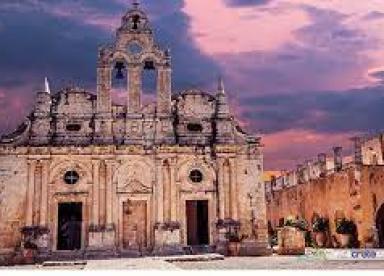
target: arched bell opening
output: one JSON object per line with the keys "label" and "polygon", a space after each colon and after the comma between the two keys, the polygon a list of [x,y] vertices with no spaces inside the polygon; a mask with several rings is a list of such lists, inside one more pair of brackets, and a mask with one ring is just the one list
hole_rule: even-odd
{"label": "arched bell opening", "polygon": [[146,105],[148,104],[156,101],[157,91],[157,69],[153,60],[148,59],[144,61],[142,71],[142,86],[143,104]]}
{"label": "arched bell opening", "polygon": [[380,248],[384,248],[384,203],[383,203],[376,213],[376,226],[378,238],[378,244]]}
{"label": "arched bell opening", "polygon": [[125,102],[127,90],[128,80],[128,66],[127,62],[123,59],[118,59],[113,62],[111,79],[112,81],[111,85],[111,89],[112,97],[113,101],[119,104],[124,104]]}

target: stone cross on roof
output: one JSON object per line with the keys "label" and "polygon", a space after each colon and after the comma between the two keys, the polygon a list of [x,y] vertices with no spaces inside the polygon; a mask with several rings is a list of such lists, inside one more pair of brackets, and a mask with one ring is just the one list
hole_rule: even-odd
{"label": "stone cross on roof", "polygon": [[49,94],[51,93],[48,79],[49,78],[45,77],[44,86],[44,92],[48,93]]}
{"label": "stone cross on roof", "polygon": [[225,94],[224,81],[221,75],[220,75],[218,79],[218,89],[219,93],[224,94]]}

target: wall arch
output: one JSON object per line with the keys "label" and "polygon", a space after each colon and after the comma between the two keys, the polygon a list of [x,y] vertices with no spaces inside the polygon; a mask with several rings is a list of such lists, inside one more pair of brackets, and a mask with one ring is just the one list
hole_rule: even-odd
{"label": "wall arch", "polygon": [[375,216],[376,222],[376,228],[377,230],[379,247],[382,248],[384,248],[384,204],[383,202],[376,213],[376,218]]}
{"label": "wall arch", "polygon": [[123,60],[124,62],[128,64],[134,62],[134,60],[128,53],[121,51],[117,51],[113,53],[113,54],[109,60],[109,65],[112,66],[113,66],[115,62],[119,60]]}
{"label": "wall arch", "polygon": [[155,51],[151,51],[149,52],[145,52],[141,54],[138,60],[138,64],[139,63],[143,65],[144,65],[145,61],[152,60],[155,64],[156,70],[158,66],[164,64],[164,57],[159,53],[153,52]]}
{"label": "wall arch", "polygon": [[[184,189],[193,190],[212,189],[214,188],[214,184],[216,180],[216,173],[213,167],[205,162],[201,159],[193,159],[185,160],[177,166],[176,173],[177,171],[176,180],[181,183]],[[200,170],[203,174],[203,181],[198,184],[194,183],[189,179],[189,175],[192,170]]]}
{"label": "wall arch", "polygon": [[51,165],[50,170],[49,179],[49,183],[59,182],[63,181],[63,177],[66,171],[71,170],[76,170],[79,174],[80,175],[79,184],[85,184],[92,183],[92,167],[90,166],[85,162],[76,160],[77,161],[71,160],[65,160],[57,162]]}

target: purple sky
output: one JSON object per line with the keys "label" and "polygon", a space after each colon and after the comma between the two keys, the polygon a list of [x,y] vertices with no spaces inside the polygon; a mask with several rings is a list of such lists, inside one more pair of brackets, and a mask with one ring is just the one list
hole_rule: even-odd
{"label": "purple sky", "polygon": [[[183,88],[200,87],[213,92],[218,74],[224,76],[233,111],[250,132],[263,132],[265,148],[265,163],[267,169],[278,169],[289,168],[305,160],[313,158],[320,152],[329,152],[334,145],[349,145],[348,138],[358,134],[383,129],[384,103],[384,6],[383,0],[337,0],[187,0],[183,1],[157,0],[141,0],[142,6],[149,14],[159,45],[171,48],[174,70],[173,81],[175,93]],[[1,0],[0,8],[0,131],[5,132],[11,130],[30,112],[36,90],[41,89],[46,75],[56,90],[72,82],[95,92],[97,46],[113,41],[114,29],[120,24],[120,18],[131,4],[130,0],[63,0]]]}

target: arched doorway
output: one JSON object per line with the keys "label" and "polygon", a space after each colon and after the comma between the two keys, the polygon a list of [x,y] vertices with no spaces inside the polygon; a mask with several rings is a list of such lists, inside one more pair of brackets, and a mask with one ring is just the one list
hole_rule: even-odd
{"label": "arched doorway", "polygon": [[384,248],[384,202],[378,210],[376,216],[376,225],[378,236],[379,242],[379,246],[380,248]]}

